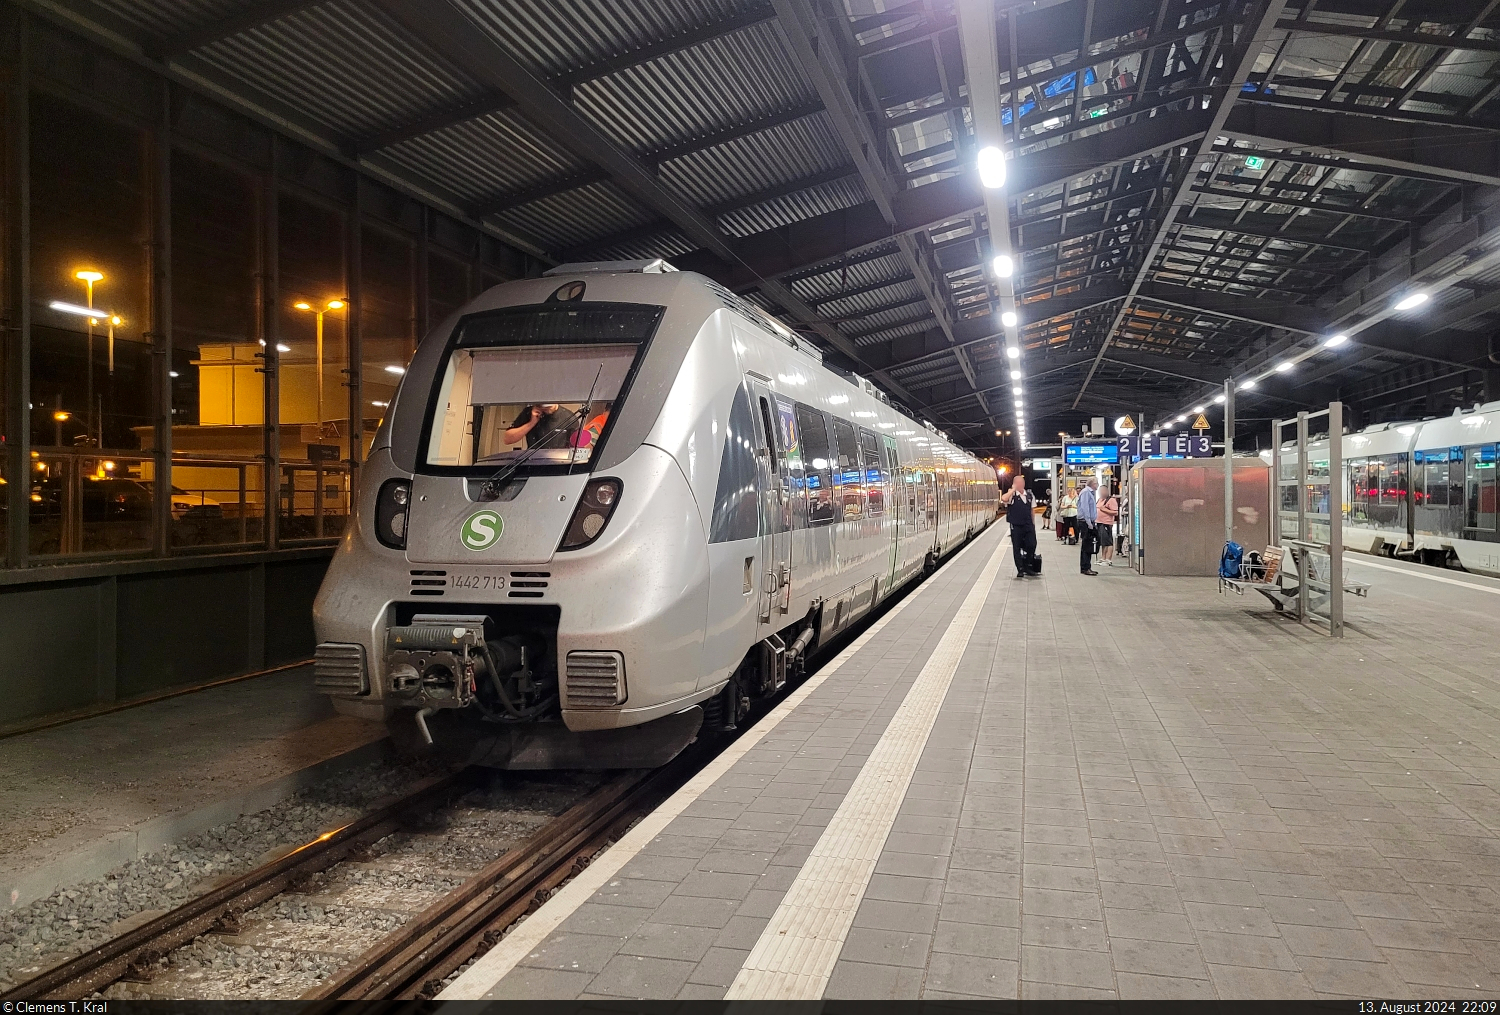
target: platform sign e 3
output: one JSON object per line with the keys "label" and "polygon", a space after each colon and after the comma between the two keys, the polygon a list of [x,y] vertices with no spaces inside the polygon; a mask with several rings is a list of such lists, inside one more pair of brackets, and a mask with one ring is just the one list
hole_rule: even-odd
{"label": "platform sign e 3", "polygon": [[1200,434],[1194,435],[1177,433],[1169,434],[1120,437],[1118,443],[1120,458],[1129,460],[1164,457],[1193,458],[1212,456],[1212,445],[1210,436]]}
{"label": "platform sign e 3", "polygon": [[485,509],[470,515],[462,524],[460,534],[461,541],[466,548],[473,551],[480,551],[488,548],[498,541],[504,526],[503,519],[493,510]]}

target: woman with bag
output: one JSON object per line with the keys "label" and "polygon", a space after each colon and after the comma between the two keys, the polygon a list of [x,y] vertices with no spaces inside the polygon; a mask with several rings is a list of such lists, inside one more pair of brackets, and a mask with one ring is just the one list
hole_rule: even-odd
{"label": "woman with bag", "polygon": [[1078,499],[1073,488],[1069,487],[1063,495],[1059,503],[1057,515],[1058,521],[1058,529],[1057,534],[1059,541],[1066,540],[1071,543],[1077,539]]}
{"label": "woman with bag", "polygon": [[1119,514],[1120,502],[1117,494],[1112,491],[1100,500],[1097,507],[1097,536],[1103,562],[1108,565],[1112,560],[1115,550],[1114,527]]}

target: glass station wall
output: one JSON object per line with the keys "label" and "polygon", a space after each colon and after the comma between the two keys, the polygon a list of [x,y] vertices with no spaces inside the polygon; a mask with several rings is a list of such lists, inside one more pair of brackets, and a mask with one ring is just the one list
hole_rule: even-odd
{"label": "glass station wall", "polygon": [[[25,543],[3,562],[12,567],[153,554],[271,548],[337,539],[348,521],[356,473],[425,323],[436,324],[485,286],[541,271],[541,264],[476,229],[33,19],[30,26],[31,79],[0,93],[0,187],[0,276],[5,282],[7,324],[15,317],[17,225],[4,216],[20,189],[7,170],[18,143],[29,157],[29,330],[0,342],[0,448],[0,553],[6,552],[5,527],[24,515]],[[29,413],[4,415],[6,392],[23,388],[14,370],[16,348],[30,346]],[[26,95],[30,138],[6,130],[5,100]],[[7,428],[18,415],[29,429],[29,453]],[[170,433],[170,454],[157,448],[160,433]],[[22,489],[10,490],[24,459]]]}

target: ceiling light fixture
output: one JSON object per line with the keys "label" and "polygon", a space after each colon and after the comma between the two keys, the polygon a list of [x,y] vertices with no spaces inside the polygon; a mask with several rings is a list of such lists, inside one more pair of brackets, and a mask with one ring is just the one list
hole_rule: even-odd
{"label": "ceiling light fixture", "polygon": [[1002,325],[1009,328],[1016,326],[1018,319],[1016,314],[1011,311],[1004,311],[1001,316]]}
{"label": "ceiling light fixture", "polygon": [[1001,278],[1008,278],[1012,276],[1014,271],[1014,264],[1013,260],[1010,256],[1001,254],[995,257],[993,261],[993,268],[995,275]]}
{"label": "ceiling light fixture", "polygon": [[1398,311],[1403,311],[1412,309],[1424,303],[1429,299],[1429,295],[1424,292],[1416,292],[1404,298],[1394,305],[1394,309]]}
{"label": "ceiling light fixture", "polygon": [[1012,359],[1018,359],[1020,355],[1020,349],[1016,346],[1008,346],[1006,350],[1006,355]]}
{"label": "ceiling light fixture", "polygon": [[977,165],[982,185],[988,189],[998,189],[1004,187],[1006,180],[1006,170],[1003,152],[996,146],[987,146],[979,150],[977,157]]}
{"label": "ceiling light fixture", "polygon": [[1347,343],[1348,339],[1347,335],[1340,333],[1329,337],[1323,341],[1324,348],[1335,348]]}

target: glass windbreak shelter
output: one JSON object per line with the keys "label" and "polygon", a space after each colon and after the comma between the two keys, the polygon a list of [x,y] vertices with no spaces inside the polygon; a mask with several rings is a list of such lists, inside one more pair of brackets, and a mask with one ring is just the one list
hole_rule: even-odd
{"label": "glass windbreak shelter", "polygon": [[[1285,577],[1296,571],[1296,615],[1304,622],[1324,623],[1332,637],[1343,637],[1343,605],[1345,586],[1343,574],[1344,526],[1352,512],[1346,504],[1346,475],[1342,454],[1343,432],[1343,405],[1334,401],[1325,411],[1299,413],[1295,419],[1272,421],[1272,472],[1276,479],[1276,543],[1288,551],[1291,563],[1284,563]],[[1404,469],[1392,476],[1379,459],[1372,473],[1367,459],[1359,484],[1368,513],[1372,475],[1375,483],[1377,506],[1383,484],[1405,481]],[[1310,433],[1313,426],[1327,427],[1322,436]]]}

